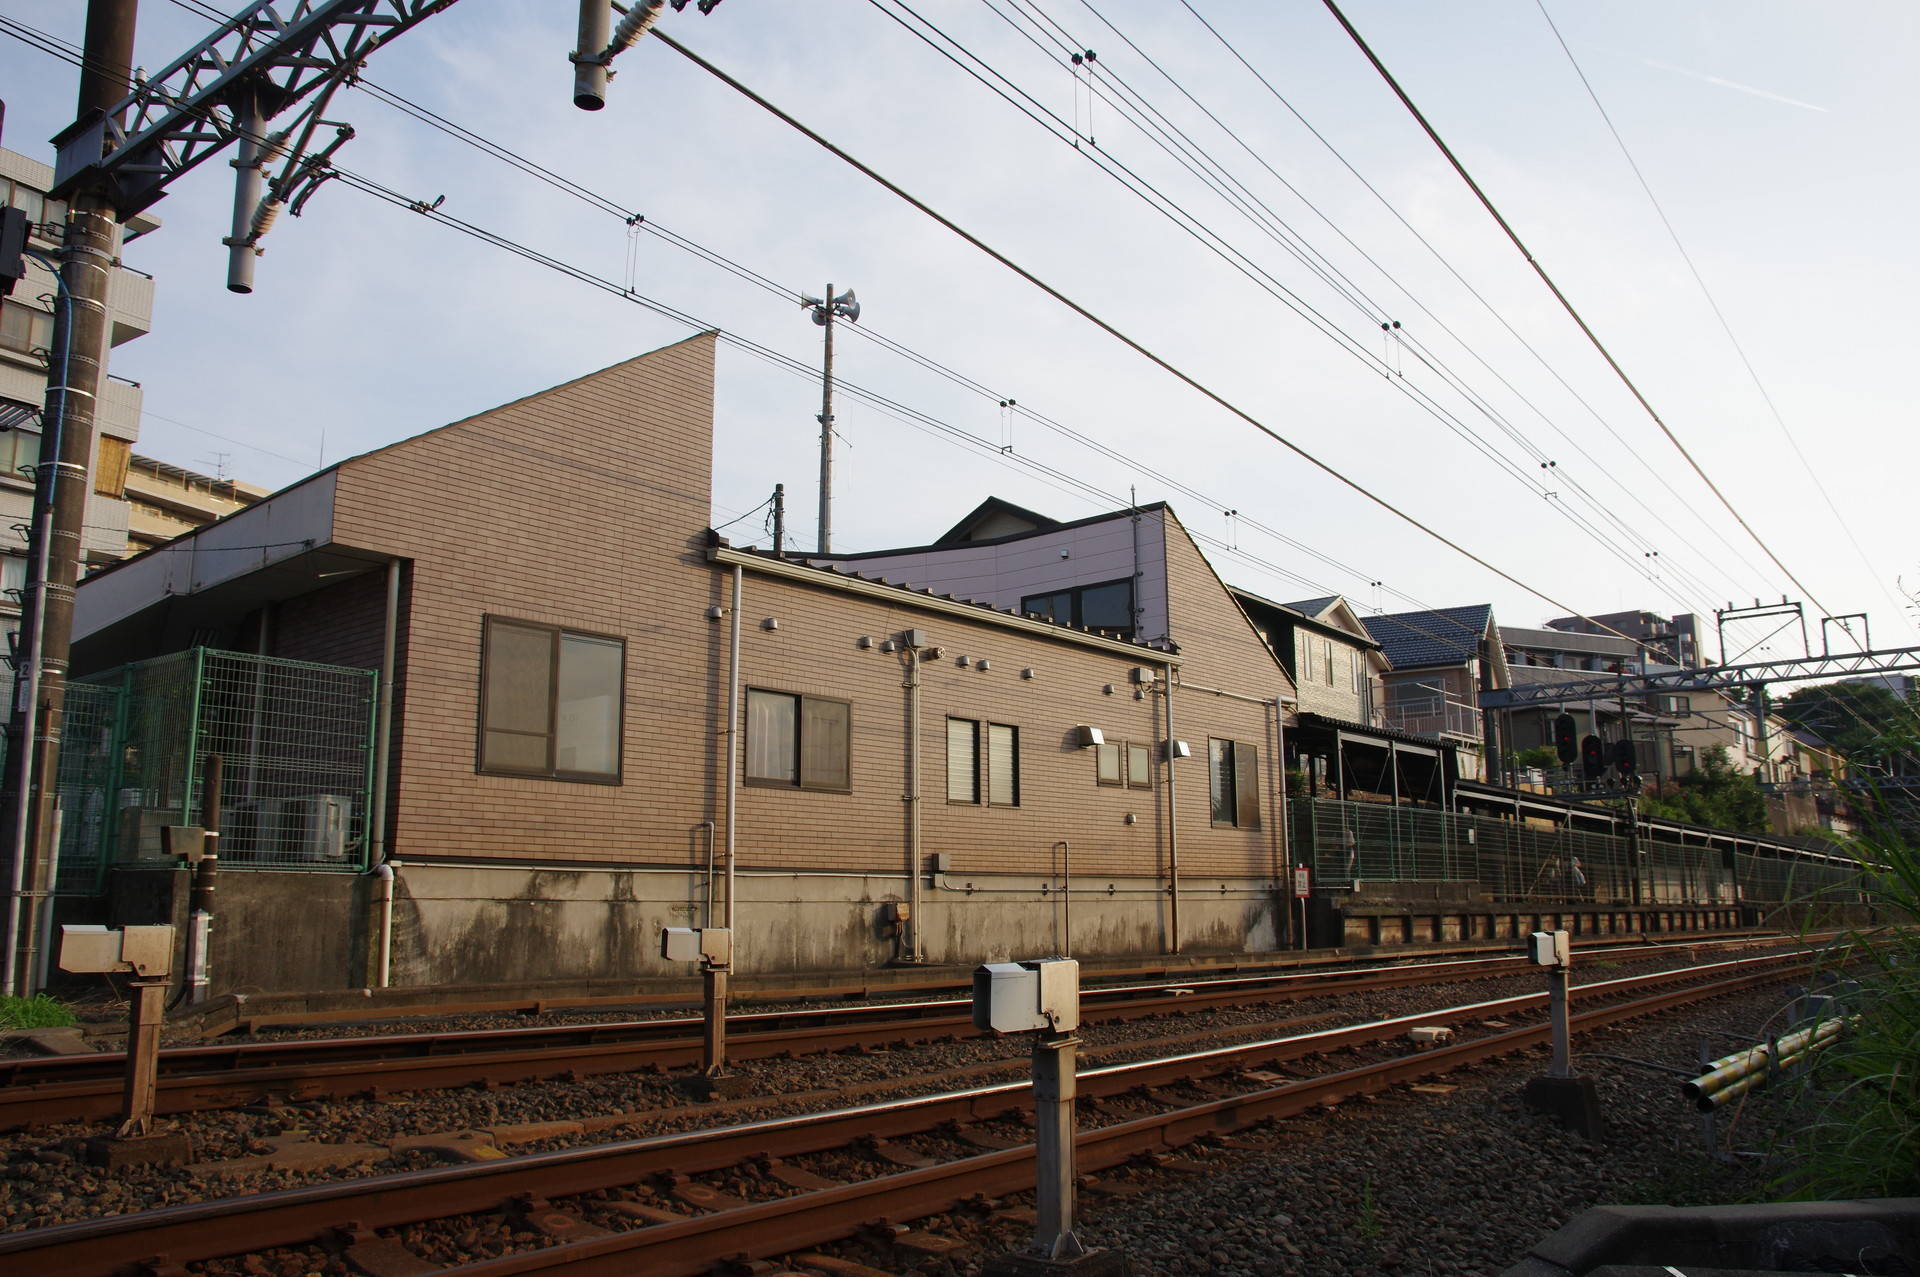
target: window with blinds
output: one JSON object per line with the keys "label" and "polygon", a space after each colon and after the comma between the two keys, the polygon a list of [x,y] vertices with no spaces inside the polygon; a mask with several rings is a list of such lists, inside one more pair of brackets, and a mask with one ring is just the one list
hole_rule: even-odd
{"label": "window with blinds", "polygon": [[947,718],[947,798],[950,803],[970,804],[979,803],[978,723],[972,720]]}
{"label": "window with blinds", "polygon": [[1209,756],[1211,820],[1212,825],[1245,828],[1260,828],[1260,811],[1258,781],[1257,747],[1248,743],[1217,739],[1209,739]]}
{"label": "window with blinds", "polygon": [[947,719],[947,791],[949,803],[1000,806],[1020,805],[1018,728],[1014,726],[951,717]]}
{"label": "window with blinds", "polygon": [[614,784],[620,783],[624,690],[624,641],[614,637],[569,630],[550,625],[490,616],[484,619],[480,717],[477,768],[479,772]]}
{"label": "window with blinds", "polygon": [[747,784],[845,792],[850,790],[851,704],[844,701],[752,688],[747,695],[746,752],[746,780]]}

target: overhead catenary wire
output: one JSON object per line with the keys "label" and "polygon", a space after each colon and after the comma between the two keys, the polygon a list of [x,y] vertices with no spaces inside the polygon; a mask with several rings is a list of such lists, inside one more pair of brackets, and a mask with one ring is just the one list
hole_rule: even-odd
{"label": "overhead catenary wire", "polygon": [[[1578,615],[1575,609],[1501,569],[1393,505],[1218,394],[918,200],[664,34],[656,31],[655,37],[869,177],[1146,358],[1353,491],[1505,581],[1563,611]],[[707,327],[677,309],[634,295],[622,286],[439,213],[424,204],[336,167],[336,174],[348,184],[451,224],[471,235],[501,245],[584,281],[624,295],[666,316],[695,327]],[[762,357],[793,362],[768,349],[735,337],[734,341]]]}
{"label": "overhead catenary wire", "polygon": [[1792,571],[1744,517],[1677,436],[1536,258],[1395,78],[1333,0],[1321,0],[1480,203],[1620,381],[1718,501],[1802,595],[1824,613],[1832,613]]}
{"label": "overhead catenary wire", "polygon": [[[785,300],[795,295],[793,289],[624,208],[619,202],[558,173],[394,92],[376,89],[382,101],[601,210],[636,224]],[[1013,410],[1114,460],[1153,477],[1213,508],[1221,505],[1218,500],[1182,484],[1168,476],[1024,406],[1015,406]],[[1000,399],[1002,394],[888,337],[864,324],[848,330],[986,397]],[[1361,579],[1369,574],[1324,555],[1315,548],[1254,519],[1246,519],[1251,527]],[[1391,591],[1420,610],[1433,610],[1430,605],[1395,588]],[[1320,582],[1306,582],[1322,592],[1345,593]],[[1268,569],[1305,581],[1302,577],[1268,565]],[[1109,493],[1101,494],[1110,503],[1118,499]]]}
{"label": "overhead catenary wire", "polygon": [[[1337,161],[1410,236],[1482,307],[1587,414],[1621,446],[1674,501],[1677,508],[1692,511],[1692,507],[1661,470],[1647,457],[1516,328],[1365,174],[1360,171],[1236,46],[1188,0],[1179,0],[1182,6],[1215,41]],[[1765,576],[1719,528],[1701,517],[1701,525],[1755,577]],[[1661,514],[1624,484],[1619,485],[1657,521],[1674,531]],[[1576,436],[1568,436],[1570,444],[1586,455]]]}
{"label": "overhead catenary wire", "polygon": [[[814,143],[916,209],[1130,349],[1349,490],[1509,584],[1567,614],[1581,616],[1585,614],[1497,566],[1377,494],[1220,394],[956,223],[667,34],[656,30],[655,38]],[[1600,626],[1606,632],[1632,639],[1610,627]]]}
{"label": "overhead catenary wire", "polygon": [[[1075,146],[1075,150],[1136,194],[1207,248],[1282,302],[1364,364],[1377,371],[1391,373],[1378,357],[1354,340],[1329,319],[1186,210],[1103,150]],[[959,56],[896,14],[881,0],[868,2],[1038,123],[1052,112],[1005,76],[901,0],[889,2],[959,51]],[[1389,377],[1388,382],[1539,497],[1551,500],[1551,493],[1533,476],[1496,453],[1454,414],[1421,389],[1406,380]],[[1555,510],[1628,567],[1659,587],[1662,583],[1645,565],[1646,553],[1637,558],[1561,503]],[[1598,517],[1619,527],[1631,539],[1639,536],[1611,511],[1595,502]],[[1064,141],[1065,122],[1055,117],[1048,131]],[[988,7],[1005,19],[1005,15],[989,1]],[[982,68],[975,71],[960,55]],[[1593,499],[1580,489],[1581,500]],[[1698,601],[1687,605],[1699,609]]]}
{"label": "overhead catenary wire", "polygon": [[[1539,10],[1654,211],[1779,430],[1807,474],[1870,577],[1895,606],[1896,615],[1903,611],[1885,579],[1876,572],[1852,527],[1795,436],[1724,311],[1603,103],[1592,83],[1546,7],[1545,0],[1535,0]],[[1909,629],[1920,629],[1910,621]]]}

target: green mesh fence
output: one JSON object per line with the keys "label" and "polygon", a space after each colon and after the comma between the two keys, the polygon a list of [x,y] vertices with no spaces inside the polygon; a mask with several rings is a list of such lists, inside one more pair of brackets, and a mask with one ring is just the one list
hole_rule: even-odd
{"label": "green mesh fence", "polygon": [[[1385,805],[1302,798],[1291,800],[1295,858],[1312,866],[1316,885],[1338,889],[1365,882],[1458,882],[1470,884],[1482,899],[1547,903],[1628,903],[1634,899],[1633,847],[1626,837],[1557,828],[1538,828],[1495,818]],[[1639,841],[1640,900],[1647,903],[1702,904],[1858,898],[1857,868],[1841,855],[1809,856],[1785,847],[1732,852],[1719,847],[1645,837]]]}
{"label": "green mesh fence", "polygon": [[97,890],[108,865],[163,858],[162,828],[200,822],[207,760],[218,754],[223,768],[221,867],[352,871],[365,866],[376,682],[372,671],[198,648],[95,675],[70,687],[61,769],[63,821],[59,891],[82,894]]}

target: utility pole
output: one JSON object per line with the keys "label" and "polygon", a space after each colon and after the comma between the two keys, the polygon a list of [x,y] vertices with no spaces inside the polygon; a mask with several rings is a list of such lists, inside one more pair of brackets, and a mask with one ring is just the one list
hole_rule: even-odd
{"label": "utility pole", "polygon": [[[54,805],[73,615],[94,438],[97,396],[103,377],[108,334],[107,297],[122,228],[105,181],[93,180],[72,191],[60,259],[60,305],[56,306],[42,460],[35,473],[34,547],[24,593],[28,618],[22,644],[21,674],[9,719],[9,746],[0,793],[0,823],[12,871],[5,959],[8,991],[30,993],[39,967],[35,952],[43,913],[50,905]],[[129,92],[138,0],[90,0],[74,131],[95,124]]]}
{"label": "utility pole", "polygon": [[819,490],[818,553],[831,553],[831,508],[833,417],[832,405],[833,383],[833,328],[836,317],[856,323],[862,310],[851,288],[836,298],[830,282],[822,299],[801,295],[801,305],[811,308],[812,322],[824,328],[824,350],[821,412],[817,418],[821,426],[821,452]]}
{"label": "utility pole", "polygon": [[773,536],[775,557],[782,557],[784,553],[785,529],[785,507],[784,484],[776,484],[773,496]]}

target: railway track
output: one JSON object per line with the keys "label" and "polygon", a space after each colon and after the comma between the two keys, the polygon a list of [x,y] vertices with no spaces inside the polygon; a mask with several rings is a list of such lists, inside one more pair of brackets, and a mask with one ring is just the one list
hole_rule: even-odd
{"label": "railway track", "polygon": [[[709,1272],[716,1258],[765,1259],[851,1235],[873,1220],[905,1221],[1021,1191],[1033,1183],[1030,1088],[1022,1083],[984,1086],[821,1113],[176,1207],[0,1236],[0,1269],[58,1277],[119,1277],[150,1256],[146,1272],[183,1271],[186,1265],[278,1251],[312,1252],[315,1264],[343,1261],[361,1271],[417,1275],[453,1269],[473,1277],[528,1273],[672,1275]],[[1544,1021],[1493,1030],[1485,1023],[1540,1013],[1547,995],[1537,993],[1083,1071],[1079,1158],[1082,1174],[1095,1175],[1141,1157],[1169,1157],[1204,1136],[1220,1135],[1543,1045],[1550,1031]],[[1574,1028],[1580,1032],[1785,979],[1813,969],[1813,958],[1797,953],[1718,962],[1578,986]],[[1408,1055],[1384,1049],[1415,1024],[1449,1024],[1458,1034],[1454,1043]],[[1316,1076],[1287,1079],[1269,1071],[1351,1049],[1378,1058]]]}
{"label": "railway track", "polygon": [[[285,1103],[696,1066],[702,1059],[701,1022],[696,1016],[644,1020],[175,1047],[161,1051],[155,1109],[160,1115],[210,1111],[266,1103]],[[1087,989],[1081,1000],[1087,1022],[1131,1020],[1257,1002],[1275,1002],[1510,975],[1527,968],[1524,958],[1504,956],[1265,974],[1186,982],[1159,981]],[[969,999],[952,998],[734,1014],[728,1017],[728,1058],[740,1061],[975,1036]],[[125,1053],[0,1059],[0,1130],[67,1121],[106,1119],[120,1112]],[[1605,950],[1608,957],[1626,958],[1673,951],[1667,946],[1632,946]]]}

